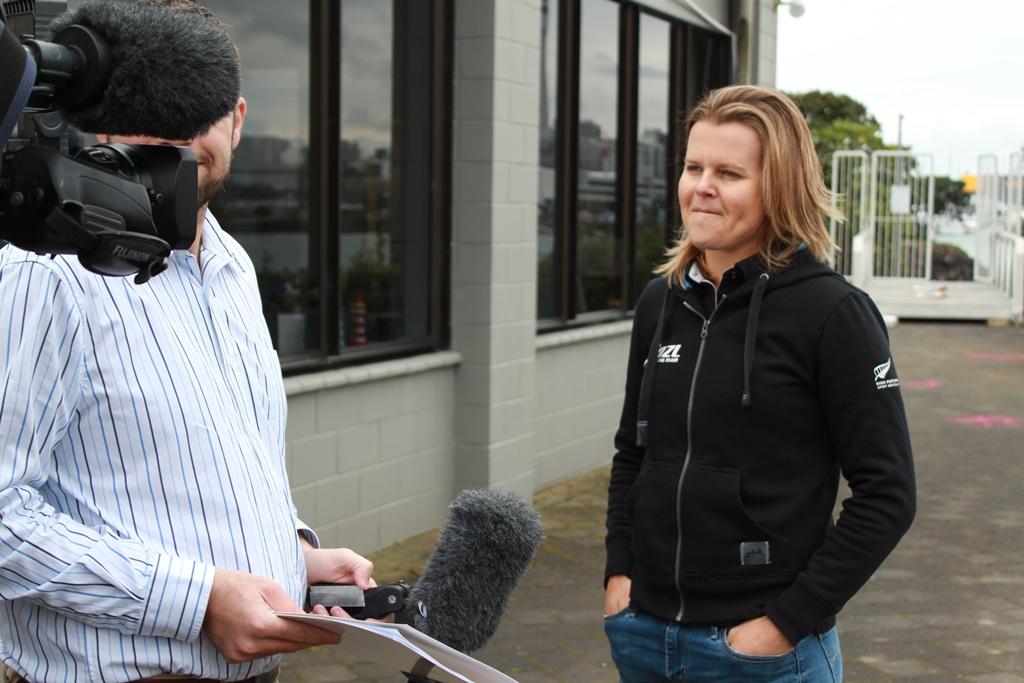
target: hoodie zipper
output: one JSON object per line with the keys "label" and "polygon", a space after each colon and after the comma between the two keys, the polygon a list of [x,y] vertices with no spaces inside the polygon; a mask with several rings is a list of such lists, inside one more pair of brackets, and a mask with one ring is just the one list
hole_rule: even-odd
{"label": "hoodie zipper", "polygon": [[697,357],[689,389],[687,408],[687,448],[677,486],[676,504],[677,520],[677,543],[675,557],[674,577],[679,597],[679,608],[675,620],[681,622],[684,617],[684,603],[681,576],[681,563],[683,536],[683,523],[681,507],[683,484],[691,457],[693,440],[692,425],[692,418],[696,383],[702,363],[702,359],[708,335],[708,328],[713,318],[725,296],[719,301],[716,294],[716,304],[710,316],[706,318],[688,302],[684,302],[684,306],[694,313],[703,321]]}

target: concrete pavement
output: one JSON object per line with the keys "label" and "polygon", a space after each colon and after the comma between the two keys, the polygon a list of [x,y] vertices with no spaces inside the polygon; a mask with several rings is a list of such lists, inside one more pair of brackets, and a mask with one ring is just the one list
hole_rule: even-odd
{"label": "concrete pavement", "polygon": [[[1024,504],[1019,493],[1024,485],[1024,328],[918,323],[899,325],[890,332],[910,422],[918,476],[919,506],[914,527],[878,573],[838,616],[847,681],[870,683],[893,681],[1024,683]],[[524,683],[616,682],[601,624],[604,516],[607,467],[537,493],[534,503],[545,521],[546,540],[518,590],[494,639],[476,656]],[[343,681],[401,683],[405,679],[386,668],[339,656],[338,648],[324,647],[287,657],[280,683]],[[373,554],[378,580],[415,579],[437,538],[433,531]]]}

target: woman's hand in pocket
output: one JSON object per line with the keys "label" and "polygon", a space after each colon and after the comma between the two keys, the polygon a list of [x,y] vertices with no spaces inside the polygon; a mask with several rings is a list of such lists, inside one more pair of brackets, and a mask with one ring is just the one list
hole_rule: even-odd
{"label": "woman's hand in pocket", "polygon": [[730,629],[727,635],[727,643],[735,653],[757,656],[772,656],[784,654],[792,650],[794,646],[770,619],[766,615],[742,623]]}
{"label": "woman's hand in pocket", "polygon": [[609,577],[606,585],[603,610],[605,618],[616,614],[628,606],[630,593],[631,581],[630,577],[626,575],[614,575]]}

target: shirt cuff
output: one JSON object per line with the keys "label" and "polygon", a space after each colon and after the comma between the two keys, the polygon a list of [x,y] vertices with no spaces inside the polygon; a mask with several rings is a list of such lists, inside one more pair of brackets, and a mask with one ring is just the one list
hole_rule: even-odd
{"label": "shirt cuff", "polygon": [[156,559],[155,568],[139,631],[141,635],[148,635],[192,642],[198,638],[202,627],[214,578],[215,570],[213,566],[160,553]]}
{"label": "shirt cuff", "polygon": [[317,535],[312,529],[306,526],[300,520],[297,528],[297,532],[300,537],[308,542],[313,548],[318,549],[322,546]]}

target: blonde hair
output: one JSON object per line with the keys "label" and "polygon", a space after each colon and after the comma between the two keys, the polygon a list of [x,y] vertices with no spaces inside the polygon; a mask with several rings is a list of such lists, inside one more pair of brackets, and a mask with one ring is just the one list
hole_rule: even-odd
{"label": "blonde hair", "polygon": [[[684,147],[695,124],[704,121],[712,124],[739,123],[752,129],[760,138],[762,153],[762,200],[766,219],[761,234],[759,254],[770,271],[788,264],[802,244],[822,262],[831,262],[836,246],[830,236],[824,217],[837,215],[831,207],[831,193],[824,184],[820,163],[816,154],[811,133],[803,115],[791,99],[776,90],[755,86],[739,85],[714,90],[706,94],[691,111],[685,122]],[[703,265],[703,252],[688,241],[685,226],[681,226],[678,241],[666,252],[667,260],[654,271],[667,277],[684,276],[688,264],[695,260]]]}

